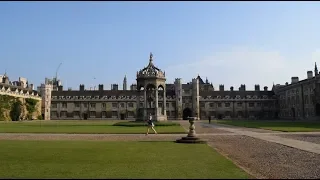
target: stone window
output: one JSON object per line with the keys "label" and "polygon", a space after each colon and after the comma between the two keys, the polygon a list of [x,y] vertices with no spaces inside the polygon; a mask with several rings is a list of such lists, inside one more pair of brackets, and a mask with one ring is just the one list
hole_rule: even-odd
{"label": "stone window", "polygon": [[204,108],[205,107],[205,103],[200,103],[200,107]]}
{"label": "stone window", "polygon": [[80,103],[74,103],[74,106],[78,108],[80,107]]}
{"label": "stone window", "polygon": [[170,111],[166,111],[167,116],[170,116]]}
{"label": "stone window", "polygon": [[225,107],[230,107],[230,103],[225,103]]}
{"label": "stone window", "polygon": [[[102,111],[102,117],[106,117],[106,111]],[[104,104],[105,104],[105,103],[104,102]]]}
{"label": "stone window", "polygon": [[140,102],[139,107],[143,107],[144,105],[145,104],[141,103]]}
{"label": "stone window", "polygon": [[67,103],[62,103],[62,108],[67,108]]}
{"label": "stone window", "polygon": [[97,107],[96,106],[96,104],[94,103],[90,103],[90,107],[93,108]]}
{"label": "stone window", "polygon": [[118,103],[117,105],[117,103],[112,103],[112,107],[115,108],[117,108]]}
{"label": "stone window", "polygon": [[174,102],[172,102],[172,107],[176,107],[176,103]]}
{"label": "stone window", "polygon": [[102,107],[105,108],[106,108],[106,103],[102,103]]}
{"label": "stone window", "polygon": [[60,114],[61,117],[66,117],[67,116],[67,112],[65,111],[61,111]]}
{"label": "stone window", "polygon": [[90,111],[90,117],[95,117],[96,116],[96,112],[94,111]]}
{"label": "stone window", "polygon": [[218,107],[222,107],[222,103],[218,103]]}
{"label": "stone window", "polygon": [[170,114],[171,116],[175,116],[175,111],[171,111]]}
{"label": "stone window", "polygon": [[51,114],[53,117],[57,117],[58,113],[57,115],[57,111],[52,111]]}
{"label": "stone window", "polygon": [[120,104],[121,108],[124,108],[126,106],[124,105],[126,104],[122,103]]}
{"label": "stone window", "polygon": [[250,102],[249,105],[249,107],[254,107],[254,103]]}
{"label": "stone window", "polygon": [[166,103],[166,108],[169,108],[169,103]]}
{"label": "stone window", "polygon": [[57,108],[57,104],[56,103],[52,103],[51,106],[53,108]]}
{"label": "stone window", "polygon": [[214,103],[210,103],[209,105],[210,107],[214,107]]}
{"label": "stone window", "polygon": [[256,103],[258,108],[259,107],[261,106],[261,103],[259,102]]}
{"label": "stone window", "polygon": [[118,116],[118,112],[116,111],[112,111],[112,117],[117,117]]}
{"label": "stone window", "polygon": [[131,109],[133,107],[133,103],[128,103],[128,105]]}
{"label": "stone window", "polygon": [[84,108],[87,108],[87,103],[85,103],[83,104]]}
{"label": "stone window", "polygon": [[238,102],[237,105],[238,107],[242,107],[242,102]]}
{"label": "stone window", "polygon": [[80,112],[78,111],[74,111],[74,115],[75,117],[79,117],[80,116]]}
{"label": "stone window", "polygon": [[134,112],[132,111],[128,111],[128,116],[130,117],[134,117]]}

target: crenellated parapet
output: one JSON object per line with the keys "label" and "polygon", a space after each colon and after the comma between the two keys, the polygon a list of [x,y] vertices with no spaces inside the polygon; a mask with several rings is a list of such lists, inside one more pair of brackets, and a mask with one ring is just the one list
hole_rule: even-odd
{"label": "crenellated parapet", "polygon": [[1,83],[0,86],[0,94],[3,95],[7,95],[22,98],[28,98],[37,100],[41,100],[41,98],[38,93],[38,92],[27,88],[23,88],[6,84]]}

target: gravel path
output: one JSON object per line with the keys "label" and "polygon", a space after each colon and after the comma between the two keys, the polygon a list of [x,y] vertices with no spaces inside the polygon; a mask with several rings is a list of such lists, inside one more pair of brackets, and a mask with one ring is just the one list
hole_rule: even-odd
{"label": "gravel path", "polygon": [[225,136],[220,136],[210,137],[209,144],[223,154],[234,161],[237,165],[250,172],[257,178],[269,178],[276,179],[283,178],[287,179],[298,178],[320,178],[320,155],[277,144],[245,136]]}
{"label": "gravel path", "polygon": [[[222,130],[211,126],[207,126],[201,122],[195,122],[195,130],[197,134],[215,133],[219,133],[217,134],[224,133],[231,133],[228,131]],[[189,131],[189,127],[190,125],[188,121],[179,121],[179,122],[184,129],[188,131]]]}
{"label": "gravel path", "polygon": [[285,135],[277,135],[281,137],[288,138],[298,140],[305,141],[313,143],[320,144],[320,134],[289,134]]}

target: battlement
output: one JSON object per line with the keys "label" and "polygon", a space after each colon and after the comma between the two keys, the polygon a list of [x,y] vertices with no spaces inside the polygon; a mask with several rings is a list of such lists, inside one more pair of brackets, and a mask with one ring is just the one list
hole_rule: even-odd
{"label": "battlement", "polygon": [[0,84],[0,93],[1,95],[5,95],[17,97],[22,98],[29,98],[39,100],[41,100],[41,97],[40,97],[38,92],[33,90],[16,86],[14,86],[6,84]]}

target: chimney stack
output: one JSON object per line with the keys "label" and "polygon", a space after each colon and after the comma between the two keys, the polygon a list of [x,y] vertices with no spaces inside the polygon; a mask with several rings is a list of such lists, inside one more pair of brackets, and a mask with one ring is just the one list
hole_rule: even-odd
{"label": "chimney stack", "polygon": [[98,86],[98,90],[101,91],[105,90],[104,89],[103,84],[99,84]]}
{"label": "chimney stack", "polygon": [[307,78],[309,79],[313,78],[313,72],[311,71],[307,71]]}
{"label": "chimney stack", "polygon": [[85,86],[83,85],[85,84],[80,84],[79,90],[82,91],[84,91]]}
{"label": "chimney stack", "polygon": [[58,86],[58,91],[63,91],[63,86]]}
{"label": "chimney stack", "polygon": [[256,84],[258,85],[255,85],[255,91],[260,91],[260,85]]}
{"label": "chimney stack", "polygon": [[219,91],[224,91],[224,85],[220,84],[222,85],[219,85]]}
{"label": "chimney stack", "polygon": [[268,87],[266,86],[264,86],[264,91],[268,91]]}
{"label": "chimney stack", "polygon": [[299,78],[297,77],[292,77],[291,80],[291,84],[299,82]]}

